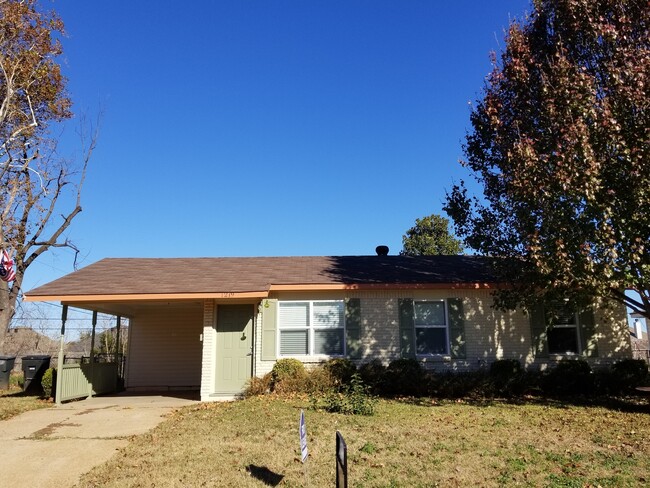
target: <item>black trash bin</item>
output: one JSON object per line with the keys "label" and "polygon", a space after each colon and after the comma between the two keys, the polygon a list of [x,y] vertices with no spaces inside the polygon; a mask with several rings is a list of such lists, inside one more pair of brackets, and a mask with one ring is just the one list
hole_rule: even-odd
{"label": "black trash bin", "polygon": [[9,387],[10,374],[14,366],[15,356],[0,355],[0,389],[8,389]]}
{"label": "black trash bin", "polygon": [[34,394],[42,394],[43,392],[41,381],[44,374],[50,365],[51,356],[47,355],[31,355],[22,357],[22,368],[24,375],[24,392],[28,392]]}

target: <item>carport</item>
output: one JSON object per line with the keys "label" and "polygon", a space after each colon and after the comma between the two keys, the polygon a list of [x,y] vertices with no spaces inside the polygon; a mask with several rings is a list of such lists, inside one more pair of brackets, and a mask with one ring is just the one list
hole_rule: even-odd
{"label": "carport", "polygon": [[[129,319],[125,374],[126,391],[157,391],[200,390],[202,400],[216,400],[232,398],[241,392],[247,380],[255,371],[255,353],[259,356],[254,339],[259,331],[256,320],[261,300],[268,297],[269,287],[276,270],[265,265],[267,260],[247,258],[114,258],[103,260],[25,293],[25,301],[58,302],[62,305]],[[97,391],[93,384],[100,381],[96,374],[81,369],[77,373],[76,396]],[[65,333],[65,317],[62,317],[62,333]],[[67,394],[58,398],[70,398]]]}
{"label": "carport", "polygon": [[[58,403],[64,401],[117,391],[119,384],[119,349],[108,362],[97,363],[94,358],[95,334],[98,312],[115,316],[118,345],[123,319],[129,320],[126,359],[123,374],[124,386],[127,390],[136,391],[196,390],[200,389],[202,348],[201,337],[203,322],[203,300],[187,300],[169,297],[163,300],[127,299],[123,297],[95,296],[74,297],[64,296],[38,296],[28,295],[26,300],[59,301],[63,307],[61,319],[61,338],[59,354],[56,398]],[[92,311],[91,353],[89,363],[64,364],[66,321],[69,307]]]}

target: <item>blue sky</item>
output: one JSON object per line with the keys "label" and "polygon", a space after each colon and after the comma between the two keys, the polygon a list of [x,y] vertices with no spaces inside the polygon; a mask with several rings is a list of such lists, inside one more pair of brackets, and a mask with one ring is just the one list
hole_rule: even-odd
{"label": "blue sky", "polygon": [[[272,1],[129,2],[120,0],[42,2],[59,11],[68,32],[61,60],[77,115],[86,111],[91,118],[102,108],[104,112],[99,143],[92,160],[82,198],[83,209],[67,235],[81,249],[80,267],[106,257],[321,255],[373,254],[377,244],[387,244],[395,255],[401,248],[401,237],[418,217],[440,212],[446,189],[466,175],[458,162],[469,121],[469,102],[479,98],[484,78],[490,70],[489,52],[500,51],[510,18],[521,17],[530,5],[525,0],[387,1]],[[72,271],[72,252],[60,249],[38,259],[26,273],[25,291]],[[62,152],[78,156],[73,120],[62,137]]]}

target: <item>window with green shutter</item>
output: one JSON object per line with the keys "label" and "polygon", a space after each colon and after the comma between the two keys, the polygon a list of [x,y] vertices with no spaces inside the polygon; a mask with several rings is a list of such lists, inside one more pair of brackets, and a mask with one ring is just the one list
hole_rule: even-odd
{"label": "window with green shutter", "polygon": [[319,301],[280,301],[278,307],[278,352],[281,357],[325,356],[330,357],[344,356],[345,350],[345,304],[343,300],[321,300]]}
{"label": "window with green shutter", "polygon": [[261,356],[262,360],[276,360],[276,336],[277,314],[277,300],[273,299],[266,299],[261,303],[262,323],[262,339]]}
{"label": "window with green shutter", "polygon": [[345,324],[346,346],[346,355],[352,359],[359,359],[362,357],[363,353],[361,341],[361,312],[360,299],[356,298],[350,298],[345,300]]}
{"label": "window with green shutter", "polygon": [[455,358],[465,358],[465,336],[462,298],[450,298],[448,299],[429,299],[423,300],[399,299],[400,337],[400,347],[402,357],[421,357],[445,355],[450,355]]}
{"label": "window with green shutter", "polygon": [[444,300],[419,300],[413,302],[414,310],[414,317],[415,339],[416,355],[420,356],[439,355],[448,354],[449,345],[446,308]]}
{"label": "window with green shutter", "polygon": [[598,353],[594,316],[592,310],[587,310],[577,313],[574,308],[567,302],[557,302],[545,305],[537,305],[531,312],[531,336],[533,343],[533,351],[536,357],[541,358],[547,357],[551,354],[558,355],[575,355],[580,354],[590,357],[596,357]]}

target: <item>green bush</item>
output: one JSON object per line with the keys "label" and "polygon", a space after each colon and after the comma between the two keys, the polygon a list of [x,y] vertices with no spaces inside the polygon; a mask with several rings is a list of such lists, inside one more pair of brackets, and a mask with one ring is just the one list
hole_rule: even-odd
{"label": "green bush", "polygon": [[296,359],[288,358],[277,360],[273,367],[271,374],[271,390],[283,393],[305,391],[307,375],[303,363]]}
{"label": "green bush", "polygon": [[611,366],[611,370],[618,383],[625,389],[635,388],[645,383],[648,378],[648,365],[643,359],[624,359],[615,363]]}
{"label": "green bush", "polygon": [[291,378],[297,378],[305,375],[305,368],[303,363],[296,359],[288,358],[277,360],[271,371],[273,382],[279,382]]}
{"label": "green bush", "polygon": [[504,380],[508,380],[518,375],[522,372],[522,367],[520,361],[517,359],[500,359],[493,362],[490,366],[490,375],[493,379]]}
{"label": "green bush", "polygon": [[359,373],[364,384],[375,394],[380,394],[382,391],[382,386],[384,381],[384,377],[386,372],[386,368],[379,359],[373,359],[372,361],[362,364],[359,369]]}
{"label": "green bush", "polygon": [[427,386],[429,395],[441,398],[482,397],[487,397],[492,396],[491,383],[490,379],[486,373],[481,371],[473,372],[461,372],[429,373],[427,380]]}
{"label": "green bush", "polygon": [[323,368],[330,375],[333,382],[339,386],[347,385],[351,381],[352,377],[357,371],[356,365],[351,360],[343,358],[338,358],[334,359],[331,359],[324,363]]}
{"label": "green bush", "polygon": [[426,375],[424,370],[418,361],[414,359],[397,359],[390,363],[385,372],[381,387],[382,394],[392,396],[420,396],[426,392]]}
{"label": "green bush", "polygon": [[542,379],[542,388],[545,393],[555,395],[592,395],[595,391],[595,378],[590,366],[585,360],[579,359],[562,359],[558,364],[544,375]]}
{"label": "green bush", "polygon": [[500,359],[493,362],[490,367],[490,371],[489,375],[496,393],[509,396],[520,392],[522,384],[521,380],[523,375],[523,370],[520,361],[516,359]]}
{"label": "green bush", "polygon": [[349,384],[341,389],[332,388],[323,395],[311,395],[310,402],[313,409],[322,409],[331,413],[340,413],[348,415],[362,415],[369,416],[374,414],[377,400],[369,394],[358,373],[354,373],[351,378]]}
{"label": "green bush", "polygon": [[43,375],[41,382],[41,385],[43,389],[43,394],[45,398],[52,398],[56,389],[56,370],[53,368],[49,368]]}

